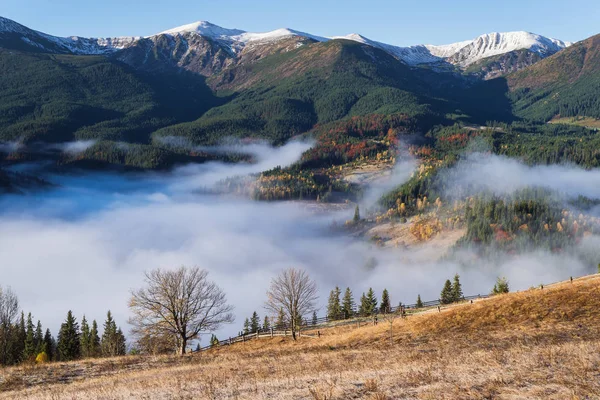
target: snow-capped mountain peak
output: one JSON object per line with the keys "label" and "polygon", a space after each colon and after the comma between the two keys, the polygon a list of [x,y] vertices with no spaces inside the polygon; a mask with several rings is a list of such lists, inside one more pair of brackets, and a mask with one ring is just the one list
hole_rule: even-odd
{"label": "snow-capped mountain peak", "polygon": [[523,31],[498,33],[497,32],[481,35],[473,40],[450,57],[452,63],[465,67],[485,58],[502,54],[518,50],[527,49],[543,57],[551,55],[571,45],[571,43]]}
{"label": "snow-capped mountain peak", "polygon": [[203,36],[218,39],[224,39],[240,35],[245,33],[245,31],[237,29],[229,29],[221,27],[206,21],[198,21],[193,23],[170,29],[159,33],[158,35],[164,34],[169,35],[173,35],[189,33],[197,33]]}
{"label": "snow-capped mountain peak", "polygon": [[[375,41],[356,33],[328,38],[317,36],[287,28],[258,33],[235,29],[224,28],[206,21],[199,21],[161,32],[146,39],[152,39],[162,35],[178,36],[195,35],[212,39],[224,44],[234,54],[239,54],[245,47],[274,42],[292,37],[306,38],[320,42],[331,40],[350,40],[383,50],[398,59],[410,65],[447,63],[464,68],[482,59],[523,49],[536,53],[543,58],[551,55],[562,49],[571,45],[571,43],[523,31],[500,33],[496,32],[482,35],[474,39],[445,45],[417,45],[405,47],[397,46]],[[63,38],[32,30],[7,18],[0,17],[0,41],[3,35],[20,38],[22,45],[40,51],[80,54],[105,54],[114,53],[135,45],[142,37],[131,37],[91,39],[74,36]]]}

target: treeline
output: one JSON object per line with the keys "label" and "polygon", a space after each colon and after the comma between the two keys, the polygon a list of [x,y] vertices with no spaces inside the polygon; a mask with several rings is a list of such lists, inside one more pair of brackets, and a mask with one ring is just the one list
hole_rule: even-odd
{"label": "treeline", "polygon": [[117,326],[109,310],[103,326],[103,334],[99,335],[98,324],[94,319],[90,325],[84,316],[79,324],[70,310],[55,339],[48,327],[44,332],[40,319],[35,324],[32,314],[19,313],[18,299],[11,289],[0,287],[0,365],[12,365],[27,362],[31,363],[35,362],[40,363],[52,361],[67,361],[95,357],[112,357],[126,354],[126,339],[121,329]]}

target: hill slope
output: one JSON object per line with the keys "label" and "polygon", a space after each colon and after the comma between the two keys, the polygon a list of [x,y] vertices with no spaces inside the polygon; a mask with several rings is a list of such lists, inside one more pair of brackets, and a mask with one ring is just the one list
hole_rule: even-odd
{"label": "hill slope", "polygon": [[376,326],[357,328],[350,326],[325,330],[320,339],[302,338],[296,342],[284,338],[255,340],[182,358],[138,356],[7,369],[0,386],[0,398],[44,399],[123,398],[166,398],[175,393],[186,398],[253,399],[377,399],[410,398],[421,399],[442,398],[516,398],[539,399],[594,398],[599,391],[600,340],[597,335],[600,323],[597,311],[600,306],[600,276],[596,275],[577,280],[497,297],[469,304],[464,304],[394,322],[392,345],[389,338],[389,324],[383,321]]}
{"label": "hill slope", "polygon": [[508,83],[515,106],[515,112],[522,117],[543,121],[547,121],[556,116],[566,117],[579,116],[600,117],[600,51],[600,35],[598,35],[577,43],[567,49],[539,62],[524,70],[512,74],[507,77]]}

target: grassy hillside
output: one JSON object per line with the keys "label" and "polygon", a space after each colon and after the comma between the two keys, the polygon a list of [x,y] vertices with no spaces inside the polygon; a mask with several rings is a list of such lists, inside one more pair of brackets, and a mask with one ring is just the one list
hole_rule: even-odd
{"label": "grassy hillside", "polygon": [[574,45],[517,73],[512,74],[507,77],[515,112],[520,117],[541,121],[547,121],[558,115],[562,117],[583,116],[600,118],[600,61],[600,34]]}
{"label": "grassy hillside", "polygon": [[442,99],[447,93],[429,83],[418,73],[384,52],[355,42],[338,40],[324,43],[313,43],[289,52],[268,56],[253,64],[237,66],[209,79],[209,84],[219,92],[225,93],[236,92],[232,100],[223,106],[212,109],[196,121],[165,128],[157,132],[159,136],[186,136],[197,142],[210,143],[220,140],[224,136],[249,137],[262,137],[276,143],[280,143],[315,126],[355,116],[402,114],[427,120],[430,125],[441,121],[446,114],[454,112],[458,105],[452,101]]}
{"label": "grassy hillside", "polygon": [[594,398],[600,390],[597,374],[600,363],[600,341],[597,335],[600,323],[597,311],[600,306],[600,277],[596,275],[563,283],[454,306],[408,318],[394,320],[390,344],[390,324],[382,320],[378,325],[358,328],[351,325],[322,331],[321,338],[301,338],[296,343],[288,338],[258,339],[181,358],[131,356],[122,358],[7,368],[0,382],[0,398],[45,399],[68,399],[172,398],[175,393],[181,398],[217,399],[392,399],[403,398],[426,399],[463,399],[518,398],[537,399]]}

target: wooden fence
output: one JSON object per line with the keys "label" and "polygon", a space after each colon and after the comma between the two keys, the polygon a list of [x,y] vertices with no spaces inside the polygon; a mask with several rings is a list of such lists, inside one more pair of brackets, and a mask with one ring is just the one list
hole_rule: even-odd
{"label": "wooden fence", "polygon": [[[351,316],[340,315],[339,318],[331,318],[327,316],[308,321],[303,321],[296,333],[300,337],[305,337],[316,338],[320,336],[318,329],[324,327],[333,326],[341,326],[355,324],[360,327],[363,322],[369,323],[382,313],[378,312],[370,316],[363,316],[355,311]],[[281,336],[292,336],[291,326],[289,324],[275,325],[268,330],[260,329],[258,331],[240,335],[226,339],[214,344],[210,344],[199,349],[192,350],[192,352],[203,351],[219,346],[225,346],[260,338],[269,338]],[[422,307],[417,307],[417,304],[395,306],[390,309],[389,313],[407,317],[415,314],[420,310],[429,309],[429,308],[449,304],[442,304],[438,298],[437,300],[422,302]],[[491,295],[483,295],[480,294],[476,295],[463,297],[461,301],[468,301],[478,299],[487,298]]]}

